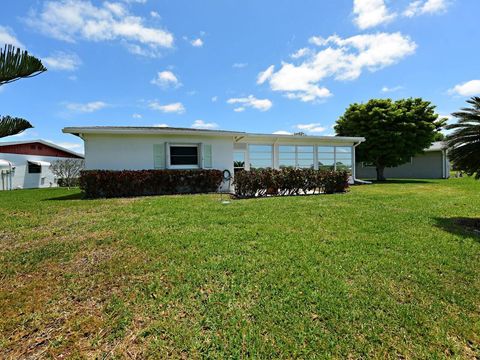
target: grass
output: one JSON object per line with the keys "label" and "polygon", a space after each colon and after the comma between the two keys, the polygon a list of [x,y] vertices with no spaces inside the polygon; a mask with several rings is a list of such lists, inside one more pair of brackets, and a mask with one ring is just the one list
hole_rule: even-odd
{"label": "grass", "polygon": [[80,200],[78,190],[55,189],[0,192],[0,358],[279,358],[480,358],[480,237],[454,220],[480,218],[480,182],[465,178],[445,181],[401,181],[352,188],[349,194],[232,201],[229,205],[222,204],[219,195],[179,196],[102,200]]}

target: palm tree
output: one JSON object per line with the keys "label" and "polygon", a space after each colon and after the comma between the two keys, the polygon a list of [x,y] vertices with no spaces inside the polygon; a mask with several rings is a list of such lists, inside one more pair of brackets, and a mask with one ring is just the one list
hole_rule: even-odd
{"label": "palm tree", "polygon": [[475,174],[476,179],[480,179],[480,97],[474,97],[466,101],[473,107],[460,109],[462,110],[451,114],[458,119],[457,123],[446,126],[446,130],[454,130],[451,134],[447,136],[447,142],[449,150],[449,157],[456,168],[465,172],[470,176]]}
{"label": "palm tree", "polygon": [[[27,51],[22,51],[11,45],[5,45],[3,51],[0,47],[0,86],[24,78],[34,77],[46,71],[47,70],[39,59],[29,55]],[[8,116],[0,116],[0,138],[17,134],[29,128],[33,127],[27,120]]]}

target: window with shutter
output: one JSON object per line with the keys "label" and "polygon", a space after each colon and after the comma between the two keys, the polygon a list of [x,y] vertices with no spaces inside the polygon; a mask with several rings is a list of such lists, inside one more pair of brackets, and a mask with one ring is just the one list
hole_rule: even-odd
{"label": "window with shutter", "polygon": [[166,158],[165,155],[165,145],[166,144],[163,143],[159,144],[154,144],[153,147],[154,167],[154,169],[165,169]]}
{"label": "window with shutter", "polygon": [[212,154],[212,145],[208,144],[204,144],[204,151],[203,155],[204,159],[204,168],[211,168],[213,167]]}

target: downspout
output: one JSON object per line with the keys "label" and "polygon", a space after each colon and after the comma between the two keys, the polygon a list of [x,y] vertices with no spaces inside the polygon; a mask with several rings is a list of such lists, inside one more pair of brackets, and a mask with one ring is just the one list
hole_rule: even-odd
{"label": "downspout", "polygon": [[356,147],[360,145],[362,142],[363,141],[359,141],[359,142],[353,145],[353,160],[352,165],[353,163],[352,170],[352,176],[353,184],[357,183],[364,184],[371,184],[371,182],[363,180],[357,179],[356,176],[356,150],[355,152]]}
{"label": "downspout", "polygon": [[447,179],[449,178],[448,169],[448,161],[447,150],[445,149],[443,150],[442,151],[442,173],[443,179]]}
{"label": "downspout", "polygon": [[356,147],[360,145],[362,143],[360,142],[357,143],[353,145],[352,158],[353,162],[352,160],[353,167],[352,165],[352,173],[353,183],[355,183],[357,181],[356,176]]}
{"label": "downspout", "polygon": [[13,188],[13,183],[12,185],[13,179],[12,168],[12,164],[13,163],[9,162],[9,179],[10,177],[9,186],[9,190],[12,190]]}

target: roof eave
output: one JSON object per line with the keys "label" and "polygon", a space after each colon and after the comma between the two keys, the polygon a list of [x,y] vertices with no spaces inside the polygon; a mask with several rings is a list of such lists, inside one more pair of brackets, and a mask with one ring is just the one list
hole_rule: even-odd
{"label": "roof eave", "polygon": [[361,137],[350,137],[328,136],[311,136],[291,135],[269,134],[262,134],[241,132],[221,131],[182,130],[159,128],[134,129],[90,128],[67,127],[61,130],[64,133],[68,133],[77,136],[82,137],[83,134],[109,134],[152,135],[197,135],[208,136],[235,137],[239,136],[244,137],[256,137],[260,138],[264,137],[291,140],[291,139],[304,140],[308,139],[315,140],[323,140],[343,142],[351,142],[360,143],[365,141],[365,138]]}

